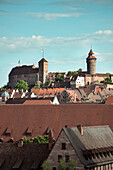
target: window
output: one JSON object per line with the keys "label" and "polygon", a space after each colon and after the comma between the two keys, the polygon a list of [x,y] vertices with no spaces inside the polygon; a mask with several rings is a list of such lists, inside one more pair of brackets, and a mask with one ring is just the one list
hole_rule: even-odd
{"label": "window", "polygon": [[58,155],[58,162],[62,159],[62,155]]}
{"label": "window", "polygon": [[56,167],[53,167],[53,170],[56,170]]}
{"label": "window", "polygon": [[62,150],[66,150],[66,143],[62,143]]}
{"label": "window", "polygon": [[66,155],[65,157],[65,161],[68,162],[69,162],[69,155]]}

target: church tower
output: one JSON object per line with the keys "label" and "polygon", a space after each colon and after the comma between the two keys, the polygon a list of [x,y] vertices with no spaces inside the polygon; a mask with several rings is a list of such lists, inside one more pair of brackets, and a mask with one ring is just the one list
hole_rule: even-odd
{"label": "church tower", "polygon": [[92,49],[91,49],[89,53],[87,59],[86,57],[87,69],[87,74],[96,74],[96,57],[95,57],[93,52]]}
{"label": "church tower", "polygon": [[48,61],[46,61],[43,57],[39,62],[39,81],[42,81],[40,82],[45,83],[48,79]]}

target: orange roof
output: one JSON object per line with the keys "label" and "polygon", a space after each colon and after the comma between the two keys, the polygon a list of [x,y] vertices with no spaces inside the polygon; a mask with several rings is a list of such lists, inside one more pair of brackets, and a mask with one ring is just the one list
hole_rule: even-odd
{"label": "orange roof", "polygon": [[94,54],[94,51],[93,53],[92,48],[89,53],[90,54]]}
{"label": "orange roof", "polygon": [[47,89],[32,89],[31,92],[35,93],[39,96],[48,95],[52,94],[50,95],[55,95],[57,92],[57,94],[62,92],[64,89],[65,88],[51,88]]}
{"label": "orange roof", "polygon": [[113,104],[113,96],[109,96],[106,101],[105,104]]}
{"label": "orange roof", "polygon": [[96,57],[92,55],[94,54],[92,50],[93,49],[91,49],[88,55],[87,59],[96,59]]}
{"label": "orange roof", "polygon": [[48,104],[52,104],[51,100],[27,100],[22,104],[27,105],[32,105],[36,104],[36,105],[40,104],[43,105]]}

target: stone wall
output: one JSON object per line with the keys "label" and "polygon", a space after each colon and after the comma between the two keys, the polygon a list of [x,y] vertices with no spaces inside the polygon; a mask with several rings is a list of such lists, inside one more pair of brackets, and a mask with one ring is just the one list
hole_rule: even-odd
{"label": "stone wall", "polygon": [[17,83],[18,82],[21,80],[23,80],[28,83],[29,86],[35,85],[35,82],[39,81],[39,73],[33,73],[31,74],[26,74],[18,75],[14,75],[9,77],[9,85],[13,88],[15,88],[15,86]]}

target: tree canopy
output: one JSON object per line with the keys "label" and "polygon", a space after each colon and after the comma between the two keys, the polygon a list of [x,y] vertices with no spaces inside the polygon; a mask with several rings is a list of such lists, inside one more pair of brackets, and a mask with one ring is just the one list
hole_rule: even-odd
{"label": "tree canopy", "polygon": [[111,84],[112,82],[112,81],[109,77],[105,77],[104,79],[104,83],[107,84]]}
{"label": "tree canopy", "polygon": [[82,72],[82,69],[80,68],[76,71],[68,71],[67,76],[72,76],[76,75],[80,72]]}
{"label": "tree canopy", "polygon": [[24,90],[28,90],[29,88],[27,82],[23,81],[25,80],[21,80],[16,84],[15,88],[19,90],[21,93],[22,88]]}
{"label": "tree canopy", "polygon": [[64,76],[62,74],[58,74],[55,80],[56,81],[63,81],[64,80]]}

